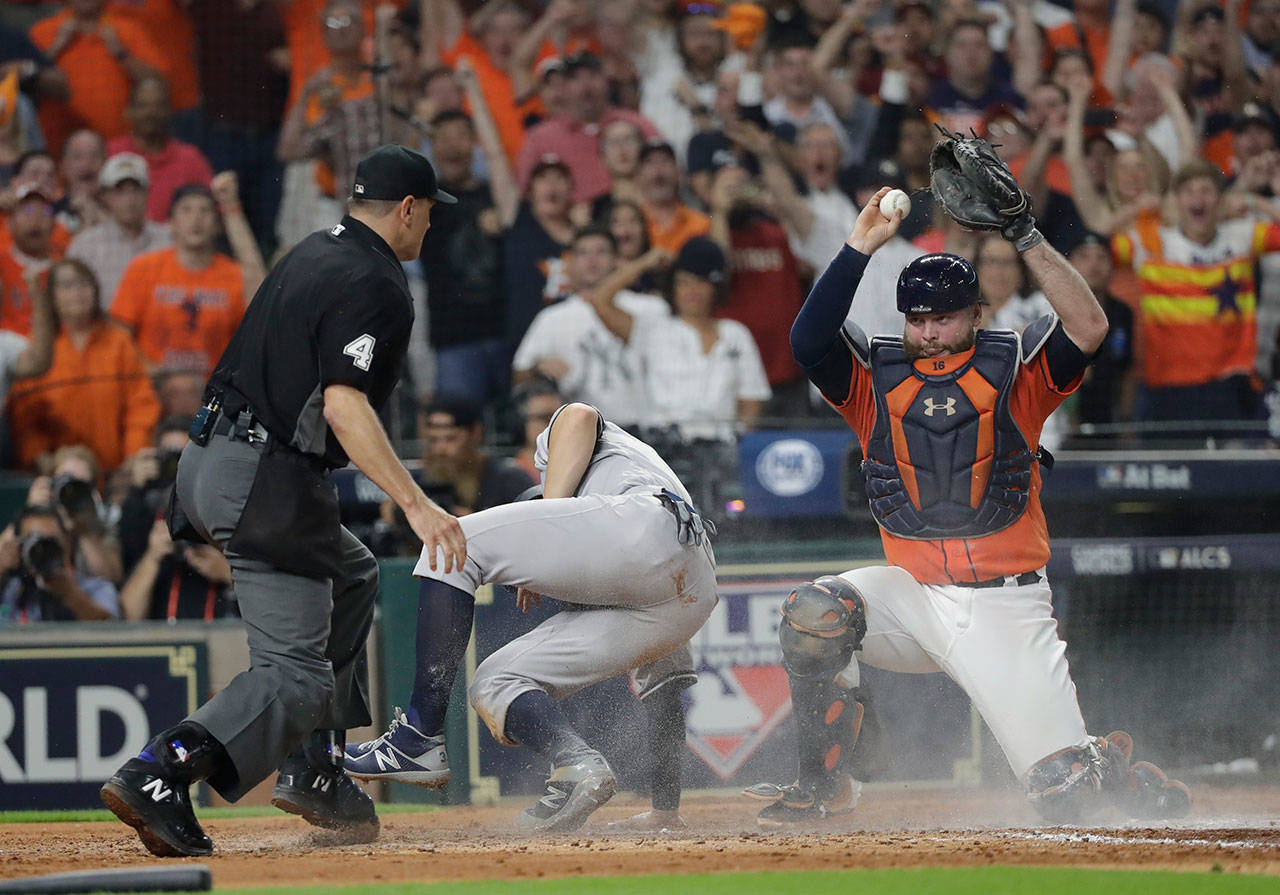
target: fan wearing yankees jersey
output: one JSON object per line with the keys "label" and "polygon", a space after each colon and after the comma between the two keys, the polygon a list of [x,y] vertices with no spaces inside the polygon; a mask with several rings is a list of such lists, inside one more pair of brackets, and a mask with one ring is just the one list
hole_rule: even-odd
{"label": "fan wearing yankees jersey", "polygon": [[[519,384],[539,374],[554,381],[564,396],[591,404],[620,426],[631,427],[645,419],[647,407],[641,375],[634,350],[600,321],[585,297],[618,271],[617,240],[607,228],[589,225],[576,232],[568,256],[569,281],[574,291],[568,298],[539,312],[522,339],[513,359],[514,381]],[[662,299],[625,290],[617,291],[616,302],[623,309],[636,317],[648,315],[667,316],[668,308]]]}

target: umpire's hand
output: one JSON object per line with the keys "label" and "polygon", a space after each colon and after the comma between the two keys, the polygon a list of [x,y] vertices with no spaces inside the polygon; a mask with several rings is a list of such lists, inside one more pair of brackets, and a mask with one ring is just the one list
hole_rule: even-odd
{"label": "umpire's hand", "polygon": [[405,515],[409,525],[426,547],[430,568],[437,571],[437,553],[442,550],[444,559],[443,572],[448,573],[456,569],[461,570],[467,555],[466,540],[457,518],[446,512],[424,495],[421,500],[405,508]]}
{"label": "umpire's hand", "polygon": [[457,519],[443,510],[426,496],[397,456],[378,417],[363,392],[345,384],[330,384],[324,388],[324,418],[352,462],[403,509],[408,523],[429,551],[429,567],[437,572],[437,550],[443,551],[445,574],[461,568],[466,558],[465,538]]}

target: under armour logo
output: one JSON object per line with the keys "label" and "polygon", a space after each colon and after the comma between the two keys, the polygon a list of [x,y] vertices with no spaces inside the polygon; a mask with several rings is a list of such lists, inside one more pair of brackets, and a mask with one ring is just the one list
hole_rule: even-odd
{"label": "under armour logo", "polygon": [[141,787],[142,791],[148,793],[154,802],[161,802],[167,799],[173,795],[173,790],[166,787],[162,779],[157,777],[150,780]]}
{"label": "under armour logo", "polygon": [[936,403],[931,397],[925,399],[925,414],[931,418],[936,410],[943,410],[948,417],[956,413],[954,408],[956,401],[956,397],[952,396],[947,398],[945,402],[941,403]]}

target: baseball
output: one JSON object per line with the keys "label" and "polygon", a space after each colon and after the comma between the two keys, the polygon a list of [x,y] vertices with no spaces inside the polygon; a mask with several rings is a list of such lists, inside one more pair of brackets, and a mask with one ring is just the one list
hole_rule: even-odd
{"label": "baseball", "polygon": [[911,201],[907,193],[900,189],[893,189],[882,198],[879,203],[879,209],[884,217],[891,219],[897,209],[901,208],[903,219],[911,213]]}

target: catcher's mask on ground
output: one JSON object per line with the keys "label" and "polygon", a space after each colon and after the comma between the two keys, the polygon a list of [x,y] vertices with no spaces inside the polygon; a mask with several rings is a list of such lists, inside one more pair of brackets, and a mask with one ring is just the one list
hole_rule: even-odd
{"label": "catcher's mask on ground", "polygon": [[933,253],[914,259],[902,271],[897,284],[897,309],[904,314],[932,314],[956,311],[980,302],[977,273],[973,265],[963,258],[949,253]]}

